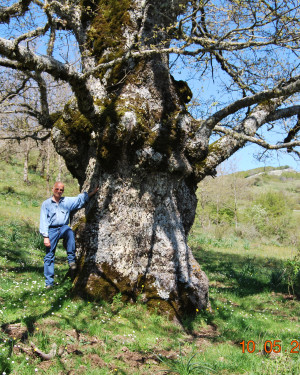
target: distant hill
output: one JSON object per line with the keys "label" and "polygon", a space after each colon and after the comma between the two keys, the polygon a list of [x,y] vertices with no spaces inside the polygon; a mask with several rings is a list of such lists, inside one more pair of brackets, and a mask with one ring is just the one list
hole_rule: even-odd
{"label": "distant hill", "polygon": [[[281,176],[285,173],[299,173],[300,175],[300,172],[296,171],[292,168],[288,167],[289,168],[279,169],[273,169],[262,172],[252,174],[246,177],[246,178],[250,178],[257,177],[257,176],[265,174],[270,175],[277,176]],[[250,172],[252,171],[248,171],[248,173]],[[272,167],[267,167],[270,168]]]}
{"label": "distant hill", "polygon": [[300,173],[288,166],[278,168],[270,167],[258,168],[246,171],[220,175],[215,178],[207,178],[199,183],[197,192],[198,202],[196,217],[194,227],[206,234],[219,238],[233,235],[250,241],[263,238],[268,240],[287,244],[292,241],[300,243],[300,238],[298,239],[300,216]]}
{"label": "distant hill", "polygon": [[283,173],[300,173],[300,172],[295,171],[294,169],[287,165],[279,167],[275,167],[269,166],[256,168],[245,171],[237,172],[236,173],[238,176],[246,178],[263,174],[267,174],[280,176]]}

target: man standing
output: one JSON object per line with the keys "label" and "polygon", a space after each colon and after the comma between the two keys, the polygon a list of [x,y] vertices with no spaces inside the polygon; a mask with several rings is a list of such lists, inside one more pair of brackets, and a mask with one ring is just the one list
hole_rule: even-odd
{"label": "man standing", "polygon": [[97,187],[89,193],[84,193],[80,194],[76,197],[62,197],[64,190],[64,184],[61,182],[56,182],[52,188],[53,195],[52,197],[44,201],[41,208],[40,221],[40,232],[44,238],[44,244],[46,248],[46,254],[44,258],[44,272],[46,284],[46,288],[49,289],[53,286],[54,276],[54,272],[55,252],[59,239],[63,239],[64,246],[67,252],[67,258],[71,271],[76,271],[75,254],[75,237],[72,229],[68,226],[71,212],[78,209],[82,208],[89,198],[96,194],[99,188]]}

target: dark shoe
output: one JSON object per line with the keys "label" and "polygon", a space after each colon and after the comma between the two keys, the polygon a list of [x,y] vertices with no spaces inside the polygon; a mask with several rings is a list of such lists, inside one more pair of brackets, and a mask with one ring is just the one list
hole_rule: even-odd
{"label": "dark shoe", "polygon": [[75,262],[73,262],[69,264],[69,268],[71,271],[75,271],[77,268],[77,266]]}
{"label": "dark shoe", "polygon": [[48,290],[53,288],[53,285],[47,285],[45,288]]}

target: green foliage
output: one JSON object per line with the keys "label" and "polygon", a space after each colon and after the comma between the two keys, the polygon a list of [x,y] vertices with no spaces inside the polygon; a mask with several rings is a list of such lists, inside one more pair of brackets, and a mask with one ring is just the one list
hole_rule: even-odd
{"label": "green foliage", "polygon": [[300,254],[299,254],[292,259],[286,261],[283,268],[283,276],[281,282],[284,280],[288,285],[290,295],[291,294],[295,294],[300,295]]}
{"label": "green foliage", "polygon": [[11,186],[4,186],[2,189],[1,195],[2,194],[13,194],[15,193],[15,189]]}
{"label": "green foliage", "polygon": [[257,205],[261,205],[266,211],[268,216],[273,218],[274,217],[278,217],[286,215],[290,210],[289,205],[289,201],[286,195],[285,195],[281,192],[268,191],[268,192],[261,194],[255,201]]}
{"label": "green foliage", "polygon": [[[141,302],[134,304],[123,304],[120,295],[115,296],[112,304],[76,299],[72,299],[70,294],[71,282],[65,276],[68,267],[65,261],[65,252],[60,246],[57,253],[57,283],[55,289],[50,292],[44,291],[43,268],[43,252],[35,248],[33,237],[36,233],[29,223],[15,221],[0,224],[0,247],[1,263],[0,298],[3,302],[0,314],[3,323],[19,322],[25,327],[30,328],[28,341],[32,341],[41,350],[48,354],[53,343],[66,348],[63,356],[65,368],[61,369],[61,360],[59,356],[52,361],[46,373],[53,375],[66,370],[79,371],[80,366],[86,366],[85,373],[90,374],[128,373],[134,371],[149,374],[159,371],[180,374],[242,373],[246,369],[252,369],[253,373],[264,373],[260,357],[253,354],[242,353],[238,343],[244,340],[255,340],[258,348],[262,333],[265,340],[280,338],[284,347],[289,347],[291,339],[298,333],[293,318],[300,313],[299,302],[285,301],[279,293],[284,287],[283,283],[276,286],[271,283],[271,275],[274,268],[282,268],[285,263],[254,256],[245,256],[242,251],[237,255],[229,254],[239,245],[239,239],[235,238],[218,240],[203,236],[196,237],[203,246],[211,246],[212,251],[201,250],[194,242],[193,248],[195,256],[201,263],[211,282],[210,294],[211,310],[200,311],[195,319],[185,323],[185,329],[168,321],[164,317],[148,312]],[[2,331],[0,338],[0,361],[1,371],[29,374],[42,371],[43,365],[39,358],[13,349],[15,345],[28,346],[19,339],[14,340],[7,334]],[[264,357],[269,374],[284,364]],[[298,365],[296,356],[290,355],[287,360],[290,373],[295,373]],[[92,363],[92,358],[102,358],[101,368]],[[216,335],[209,335],[211,327],[216,327]],[[137,358],[137,362],[127,362],[130,358]],[[15,240],[12,244],[10,238],[14,232]],[[152,360],[143,364],[141,358]],[[224,244],[226,253],[221,253]],[[270,294],[276,291],[276,297]],[[275,311],[277,319],[273,320]]]}
{"label": "green foliage", "polygon": [[[274,169],[286,169],[266,167],[265,169],[256,169],[251,171],[235,173],[231,175],[220,176],[215,179],[208,178],[199,184],[198,195],[199,204],[198,204],[194,228],[201,229],[203,233],[213,235],[217,238],[228,238],[233,234],[248,241],[259,238],[288,244],[293,242],[297,232],[299,197],[298,190],[300,173],[285,172],[280,175],[269,175],[263,172],[270,172]],[[290,176],[288,181],[285,175]],[[257,178],[260,183],[255,183]],[[262,174],[256,176],[257,172]],[[253,175],[253,178],[246,178]]]}
{"label": "green foliage", "polygon": [[232,248],[237,245],[237,243],[238,239],[236,237],[220,238],[216,238],[213,236],[209,236],[203,233],[197,234],[199,233],[192,232],[192,233],[189,237],[189,242],[193,245],[206,245],[210,246],[214,248],[223,248],[228,249]]}
{"label": "green foliage", "polygon": [[243,246],[245,250],[249,250],[250,248],[250,244],[248,240],[244,240],[244,242]]}
{"label": "green foliage", "polygon": [[220,224],[227,223],[232,224],[234,219],[234,213],[232,209],[228,207],[221,207],[218,211],[216,204],[211,204],[208,209],[209,210],[209,214],[211,219],[214,224]]}
{"label": "green foliage", "polygon": [[44,240],[43,238],[37,229],[38,228],[33,228],[30,233],[29,238],[30,243],[31,243],[34,248],[40,250],[44,250]]}
{"label": "green foliage", "polygon": [[267,221],[268,214],[266,210],[262,205],[258,204],[255,204],[249,208],[247,212],[247,214],[250,219],[252,224],[254,224],[257,229],[263,231],[265,227],[266,219]]}
{"label": "green foliage", "polygon": [[268,192],[261,194],[256,200],[253,205],[250,209],[248,213],[253,223],[259,231],[260,233],[268,235],[276,235],[279,240],[282,241],[288,237],[288,233],[290,228],[291,220],[291,204],[288,199],[286,195],[281,192],[268,191]]}

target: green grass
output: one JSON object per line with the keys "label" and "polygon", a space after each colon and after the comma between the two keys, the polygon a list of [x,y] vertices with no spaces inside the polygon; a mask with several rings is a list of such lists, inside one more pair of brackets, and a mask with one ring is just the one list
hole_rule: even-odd
{"label": "green grass", "polygon": [[[300,341],[300,301],[289,294],[288,284],[284,277],[285,261],[292,258],[296,252],[296,248],[271,241],[252,241],[230,236],[217,239],[200,232],[199,227],[194,229],[189,241],[195,256],[210,279],[210,308],[199,312],[195,319],[186,318],[181,326],[147,310],[142,303],[124,304],[118,295],[111,304],[100,301],[90,301],[74,298],[70,292],[72,284],[67,274],[66,253],[60,245],[57,251],[55,288],[47,292],[44,287],[43,266],[44,248],[37,229],[40,202],[45,198],[45,186],[37,175],[32,175],[31,180],[38,179],[30,187],[9,178],[0,184],[1,209],[0,214],[0,320],[1,324],[0,339],[0,374],[90,374],[220,374],[300,374],[300,354],[291,353],[291,342],[295,340],[296,351],[300,351],[299,345]],[[42,361],[30,346],[30,342],[45,353],[49,353],[54,343],[61,352],[49,361]],[[278,339],[282,349],[280,354],[261,355],[267,340],[273,342]],[[255,343],[255,353],[248,353],[247,346],[248,341]],[[17,178],[18,169],[14,167],[14,172],[8,168],[7,173]],[[243,353],[241,344],[244,340],[246,349]]]}
{"label": "green grass", "polygon": [[207,233],[203,233],[198,229],[192,231],[189,237],[189,243],[191,247],[195,247],[199,245],[205,250],[210,251],[216,251],[228,254],[237,255],[241,254],[245,257],[271,258],[282,259],[282,260],[291,259],[295,257],[297,253],[297,249],[293,246],[287,246],[286,244],[282,244],[273,239],[255,239],[253,240],[243,239],[233,236],[224,237],[220,239],[215,238],[213,235],[208,235]]}

